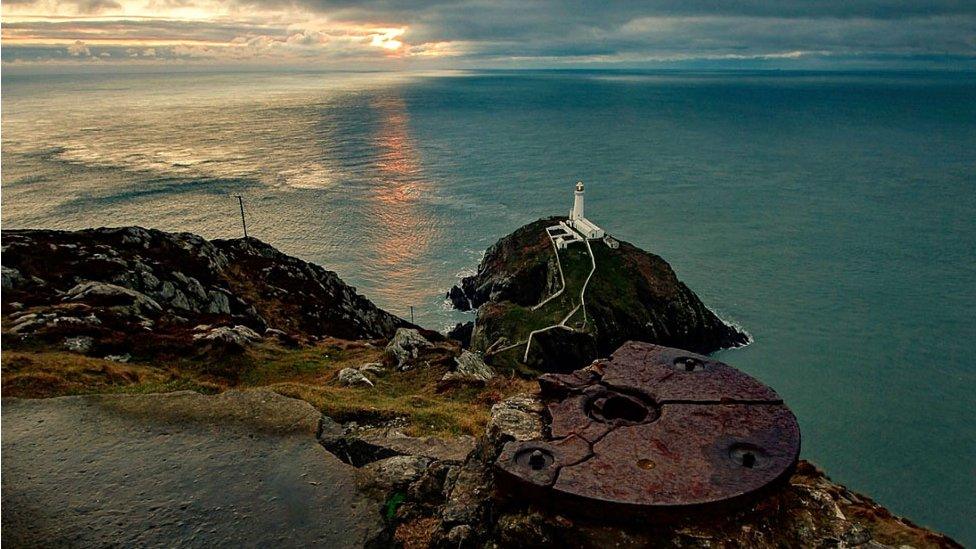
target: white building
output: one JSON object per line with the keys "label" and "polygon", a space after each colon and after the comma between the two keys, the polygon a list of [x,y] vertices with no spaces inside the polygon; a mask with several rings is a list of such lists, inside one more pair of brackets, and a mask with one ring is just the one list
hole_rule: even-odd
{"label": "white building", "polygon": [[585,238],[590,239],[598,239],[603,238],[605,234],[604,230],[589,220],[584,217],[584,186],[582,182],[577,182],[574,195],[574,205],[569,215],[568,225]]}

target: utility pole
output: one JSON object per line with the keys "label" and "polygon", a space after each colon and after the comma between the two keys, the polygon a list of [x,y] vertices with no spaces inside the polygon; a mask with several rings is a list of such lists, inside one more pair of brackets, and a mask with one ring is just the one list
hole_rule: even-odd
{"label": "utility pole", "polygon": [[239,201],[241,217],[243,229],[244,236],[245,240],[248,237],[247,232],[245,215],[244,211],[243,200],[242,195],[235,195]]}

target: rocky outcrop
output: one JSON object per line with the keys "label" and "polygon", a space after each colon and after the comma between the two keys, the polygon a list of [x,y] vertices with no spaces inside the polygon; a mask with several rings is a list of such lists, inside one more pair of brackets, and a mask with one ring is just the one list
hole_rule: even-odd
{"label": "rocky outcrop", "polygon": [[421,351],[432,347],[432,343],[427,339],[416,329],[402,328],[397,330],[394,336],[388,344],[386,348],[386,352],[395,362],[396,369],[402,371],[408,370],[414,367]]}
{"label": "rocky outcrop", "polygon": [[[197,235],[130,227],[64,231],[42,230],[5,230],[2,234],[5,331],[58,341],[67,336],[93,337],[93,352],[145,356],[171,352],[188,343],[241,346],[258,339],[265,333],[286,344],[324,336],[346,339],[388,338],[408,323],[382,310],[340,280],[334,272],[287,255],[254,238],[209,241]],[[205,334],[191,328],[200,325],[209,327]]]}
{"label": "rocky outcrop", "polygon": [[484,362],[480,355],[464,349],[459,356],[455,358],[456,365],[455,369],[445,373],[441,381],[454,382],[463,382],[484,383],[491,379],[495,374],[494,370]]}
{"label": "rocky outcrop", "polygon": [[[437,491],[409,490],[390,523],[394,541],[414,546],[455,547],[836,547],[894,548],[899,547],[961,547],[952,539],[897,517],[874,501],[831,481],[822,471],[802,460],[787,481],[759,500],[743,507],[716,514],[684,513],[661,523],[627,519],[597,518],[590,512],[573,514],[560,511],[554,501],[550,505],[530,503],[520,496],[499,491],[491,464],[506,442],[541,437],[546,421],[544,404],[535,395],[517,395],[494,405],[486,436],[461,466],[452,465],[444,478],[436,483]],[[425,478],[411,467],[419,461],[403,459],[396,463],[396,478]]]}
{"label": "rocky outcrop", "polygon": [[[597,267],[585,290],[585,315],[579,312],[567,326],[573,330],[552,330],[539,334],[526,362],[539,369],[571,371],[599,356],[606,356],[626,340],[637,340],[704,353],[748,343],[748,336],[720,319],[678,278],[672,268],[660,257],[622,241],[614,250],[598,240],[591,245]],[[506,347],[500,341],[519,342],[528,334],[520,333],[518,327],[539,314],[534,307],[561,289],[561,279],[553,248],[545,229],[560,219],[548,217],[521,227],[489,248],[476,273],[463,279],[447,295],[459,310],[478,309],[471,338],[471,349],[486,351]],[[559,311],[552,311],[547,322],[554,325],[579,302],[579,292],[591,266],[585,245],[575,244],[561,254],[567,287]],[[458,327],[456,334],[467,337],[464,328]]]}

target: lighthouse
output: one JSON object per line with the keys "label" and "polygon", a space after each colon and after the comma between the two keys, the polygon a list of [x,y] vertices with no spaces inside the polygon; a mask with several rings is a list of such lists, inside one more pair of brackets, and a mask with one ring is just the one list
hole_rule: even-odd
{"label": "lighthouse", "polygon": [[603,238],[605,232],[598,226],[584,217],[584,184],[580,181],[575,184],[574,199],[574,204],[569,216],[568,225],[583,237],[587,239],[596,239]]}
{"label": "lighthouse", "polygon": [[584,212],[584,184],[580,181],[578,181],[575,186],[574,199],[574,204],[570,213],[569,220],[574,221],[580,219],[585,219]]}

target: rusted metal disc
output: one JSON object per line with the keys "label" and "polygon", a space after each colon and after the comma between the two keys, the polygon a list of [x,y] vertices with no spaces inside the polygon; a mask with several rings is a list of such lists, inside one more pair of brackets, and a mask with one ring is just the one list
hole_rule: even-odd
{"label": "rusted metal disc", "polygon": [[511,493],[591,515],[665,517],[677,512],[725,508],[746,502],[790,475],[799,457],[800,435],[795,417],[773,390],[730,366],[701,355],[643,343],[627,342],[607,360],[570,374],[547,374],[539,379],[551,419],[546,440],[507,443],[495,464],[500,488]]}

